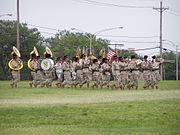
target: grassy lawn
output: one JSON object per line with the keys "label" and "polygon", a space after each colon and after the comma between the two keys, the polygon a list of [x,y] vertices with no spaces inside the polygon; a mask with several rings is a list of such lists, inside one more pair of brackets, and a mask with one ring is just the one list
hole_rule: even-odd
{"label": "grassy lawn", "polygon": [[143,90],[142,87],[143,83],[141,81],[139,90],[118,90],[98,89],[96,90],[84,88],[80,89],[59,89],[55,87],[49,89],[45,88],[28,88],[28,82],[24,81],[19,84],[19,88],[13,89],[9,86],[10,82],[6,81],[0,81],[0,135],[180,135],[180,81],[161,81],[159,90]]}

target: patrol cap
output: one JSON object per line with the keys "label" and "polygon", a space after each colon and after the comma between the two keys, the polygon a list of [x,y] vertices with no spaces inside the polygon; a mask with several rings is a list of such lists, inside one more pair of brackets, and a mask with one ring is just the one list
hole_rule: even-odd
{"label": "patrol cap", "polygon": [[36,54],[34,52],[31,56],[32,58],[36,58]]}
{"label": "patrol cap", "polygon": [[109,59],[106,58],[102,58],[104,59],[102,61],[104,62]]}
{"label": "patrol cap", "polygon": [[56,60],[57,61],[61,60],[60,56],[59,58],[58,56]]}
{"label": "patrol cap", "polygon": [[114,59],[118,58],[116,54],[114,57],[113,55]]}
{"label": "patrol cap", "polygon": [[82,53],[81,58],[84,58],[85,56],[85,54],[83,54]]}
{"label": "patrol cap", "polygon": [[131,58],[132,59],[136,58],[136,56],[134,55],[132,55]]}
{"label": "patrol cap", "polygon": [[103,56],[98,56],[98,59],[101,59],[102,57]]}
{"label": "patrol cap", "polygon": [[153,59],[156,59],[156,56],[152,56]]}
{"label": "patrol cap", "polygon": [[95,63],[99,61],[97,59],[93,59],[93,63]]}
{"label": "patrol cap", "polygon": [[144,59],[147,59],[149,57],[146,55],[145,54]]}
{"label": "patrol cap", "polygon": [[64,61],[67,57],[68,58],[66,54],[63,58]]}
{"label": "patrol cap", "polygon": [[51,54],[47,54],[46,52],[45,57],[46,58],[51,58]]}
{"label": "patrol cap", "polygon": [[79,59],[78,57],[75,57],[74,61],[75,60],[76,63]]}
{"label": "patrol cap", "polygon": [[122,58],[124,57],[120,56],[118,58],[120,61],[124,59]]}

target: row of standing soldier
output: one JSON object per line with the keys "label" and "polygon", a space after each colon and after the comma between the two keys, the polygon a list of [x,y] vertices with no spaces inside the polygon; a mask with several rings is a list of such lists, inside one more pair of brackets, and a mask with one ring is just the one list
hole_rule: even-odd
{"label": "row of standing soldier", "polygon": [[[120,57],[114,56],[114,60],[110,61],[106,58],[102,58],[101,56],[97,59],[91,59],[83,54],[81,58],[75,57],[71,60],[66,56],[63,57],[63,59],[57,57],[56,64],[51,69],[46,71],[42,70],[41,65],[42,59],[34,53],[31,56],[30,66],[35,70],[31,70],[31,74],[33,81],[29,83],[30,87],[36,87],[39,85],[42,87],[46,86],[48,88],[52,86],[52,82],[56,75],[57,78],[57,84],[56,82],[57,87],[68,87],[68,88],[72,87],[76,88],[78,85],[81,89],[85,83],[89,89],[91,80],[93,81],[92,88],[96,88],[100,87],[101,88],[105,87],[115,89],[124,89],[126,88],[131,89],[133,88],[138,89],[138,81],[140,76],[140,72],[142,72],[144,81],[144,89],[153,88],[158,88],[158,84],[160,80],[159,66],[163,61],[153,56],[153,60],[151,61],[148,60],[148,56],[144,56],[144,61],[138,61],[135,56],[131,56],[131,61],[127,58]],[[12,87],[16,87],[17,83],[20,79],[20,75],[18,73],[18,80],[16,75],[12,84],[11,85]],[[50,53],[45,53],[45,58],[50,59],[52,54]],[[114,82],[110,86],[110,81],[114,77]]]}

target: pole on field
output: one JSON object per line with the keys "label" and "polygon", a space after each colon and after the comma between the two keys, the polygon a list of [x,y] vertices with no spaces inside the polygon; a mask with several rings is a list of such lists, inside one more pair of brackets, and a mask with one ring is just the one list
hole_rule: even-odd
{"label": "pole on field", "polygon": [[19,25],[19,0],[17,0],[17,48],[20,52],[20,38]]}
{"label": "pole on field", "polygon": [[178,80],[178,71],[179,73],[178,68],[178,46],[176,44],[176,80]]}
{"label": "pole on field", "polygon": [[[164,57],[161,55],[163,54],[162,51],[162,23],[163,22],[162,18],[163,20],[162,15],[163,11],[170,9],[168,8],[164,8],[162,5],[162,1],[160,1],[160,8],[152,8],[160,12],[160,58]],[[161,80],[164,78],[162,77],[163,75],[163,68],[161,63],[160,68]]]}

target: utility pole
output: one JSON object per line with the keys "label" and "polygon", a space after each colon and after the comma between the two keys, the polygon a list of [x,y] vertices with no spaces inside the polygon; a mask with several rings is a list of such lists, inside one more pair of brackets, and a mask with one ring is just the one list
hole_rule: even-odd
{"label": "utility pole", "polygon": [[[163,18],[162,14],[163,16],[163,11],[170,9],[168,8],[163,7],[162,1],[160,1],[160,8],[153,8],[153,9],[158,11],[159,13],[160,11],[160,57],[162,60],[162,53],[163,55],[162,50],[162,27],[163,23],[162,25],[163,20],[162,16]],[[162,77],[163,75],[163,67],[161,63],[160,68],[161,80],[164,78]]]}
{"label": "utility pole", "polygon": [[176,44],[176,79],[178,82],[178,46]]}
{"label": "utility pole", "polygon": [[20,52],[20,39],[19,26],[19,0],[17,0],[17,48]]}

